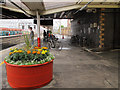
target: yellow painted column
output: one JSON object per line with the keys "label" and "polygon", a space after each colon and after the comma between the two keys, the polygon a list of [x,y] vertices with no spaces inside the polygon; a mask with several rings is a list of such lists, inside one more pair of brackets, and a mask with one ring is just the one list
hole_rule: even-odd
{"label": "yellow painted column", "polygon": [[100,32],[99,39],[99,48],[103,48],[104,46],[104,36],[105,24],[105,13],[101,12],[105,10],[104,8],[101,9],[100,20],[100,30],[99,34]]}

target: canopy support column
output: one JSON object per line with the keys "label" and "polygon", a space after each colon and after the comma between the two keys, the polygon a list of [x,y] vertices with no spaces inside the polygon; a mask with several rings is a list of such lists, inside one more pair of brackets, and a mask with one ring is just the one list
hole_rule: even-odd
{"label": "canopy support column", "polygon": [[41,43],[40,36],[40,16],[38,12],[39,11],[36,12],[37,18],[37,37],[38,47],[41,47]]}

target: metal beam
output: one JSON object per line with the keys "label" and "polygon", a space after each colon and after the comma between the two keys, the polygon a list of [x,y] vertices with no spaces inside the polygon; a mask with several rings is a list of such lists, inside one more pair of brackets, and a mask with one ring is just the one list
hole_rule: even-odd
{"label": "metal beam", "polygon": [[[42,15],[46,15],[55,13],[59,12],[68,11],[74,9],[79,9],[85,5],[86,4],[80,4],[82,5],[77,4],[73,4],[75,5],[66,6],[53,9],[49,9],[49,10],[39,12],[41,16]],[[100,4],[91,4],[86,7],[88,8],[120,8],[120,5],[114,4],[105,4],[107,5],[103,4],[104,5]],[[1,8],[9,9],[9,10],[17,12],[23,13],[23,11],[18,9],[12,8],[6,6],[0,5]],[[34,11],[25,10],[26,12],[32,15],[36,15],[36,12]]]}
{"label": "metal beam", "polygon": [[54,15],[54,18],[56,18],[57,14],[56,12]]}
{"label": "metal beam", "polygon": [[[85,5],[81,5],[75,4],[76,5],[72,5],[58,8],[48,10],[44,11],[43,11],[39,14],[44,15],[51,14],[59,12],[66,11],[74,9],[79,9]],[[93,5],[91,4],[86,7],[87,8],[120,8],[120,5],[113,4],[115,5],[112,4],[110,5],[104,5],[106,4],[102,5],[97,4],[99,5]]]}
{"label": "metal beam", "polygon": [[[18,9],[12,8],[5,6],[0,5],[0,8],[8,9],[15,12],[24,13],[22,10]],[[37,14],[33,11],[24,10],[26,11],[26,12],[32,15],[36,15]]]}
{"label": "metal beam", "polygon": [[75,14],[80,11],[81,11],[89,5],[93,0],[91,0],[81,8],[74,13]]}
{"label": "metal beam", "polygon": [[80,4],[83,0],[79,0],[76,4]]}
{"label": "metal beam", "polygon": [[63,16],[65,12],[62,12],[60,16],[61,19],[62,17]]}

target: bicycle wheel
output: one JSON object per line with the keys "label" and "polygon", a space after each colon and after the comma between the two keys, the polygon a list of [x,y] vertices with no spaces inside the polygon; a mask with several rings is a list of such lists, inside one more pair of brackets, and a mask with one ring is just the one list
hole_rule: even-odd
{"label": "bicycle wheel", "polygon": [[55,41],[51,41],[51,47],[54,48],[55,48]]}
{"label": "bicycle wheel", "polygon": [[49,50],[50,49],[52,48],[51,42],[47,42],[47,46]]}
{"label": "bicycle wheel", "polygon": [[60,41],[56,41],[55,44],[55,46],[56,50],[60,50],[58,51],[62,50],[63,47],[61,42]]}

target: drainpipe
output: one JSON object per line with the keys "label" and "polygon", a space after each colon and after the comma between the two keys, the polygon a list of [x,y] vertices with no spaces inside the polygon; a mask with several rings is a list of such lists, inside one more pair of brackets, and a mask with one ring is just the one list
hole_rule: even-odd
{"label": "drainpipe", "polygon": [[81,11],[89,5],[93,0],[90,0],[88,3],[75,12],[74,14],[79,13],[77,12]]}
{"label": "drainpipe", "polygon": [[41,47],[41,43],[40,36],[40,16],[38,12],[39,11],[36,11],[37,21],[37,37],[38,47]]}

